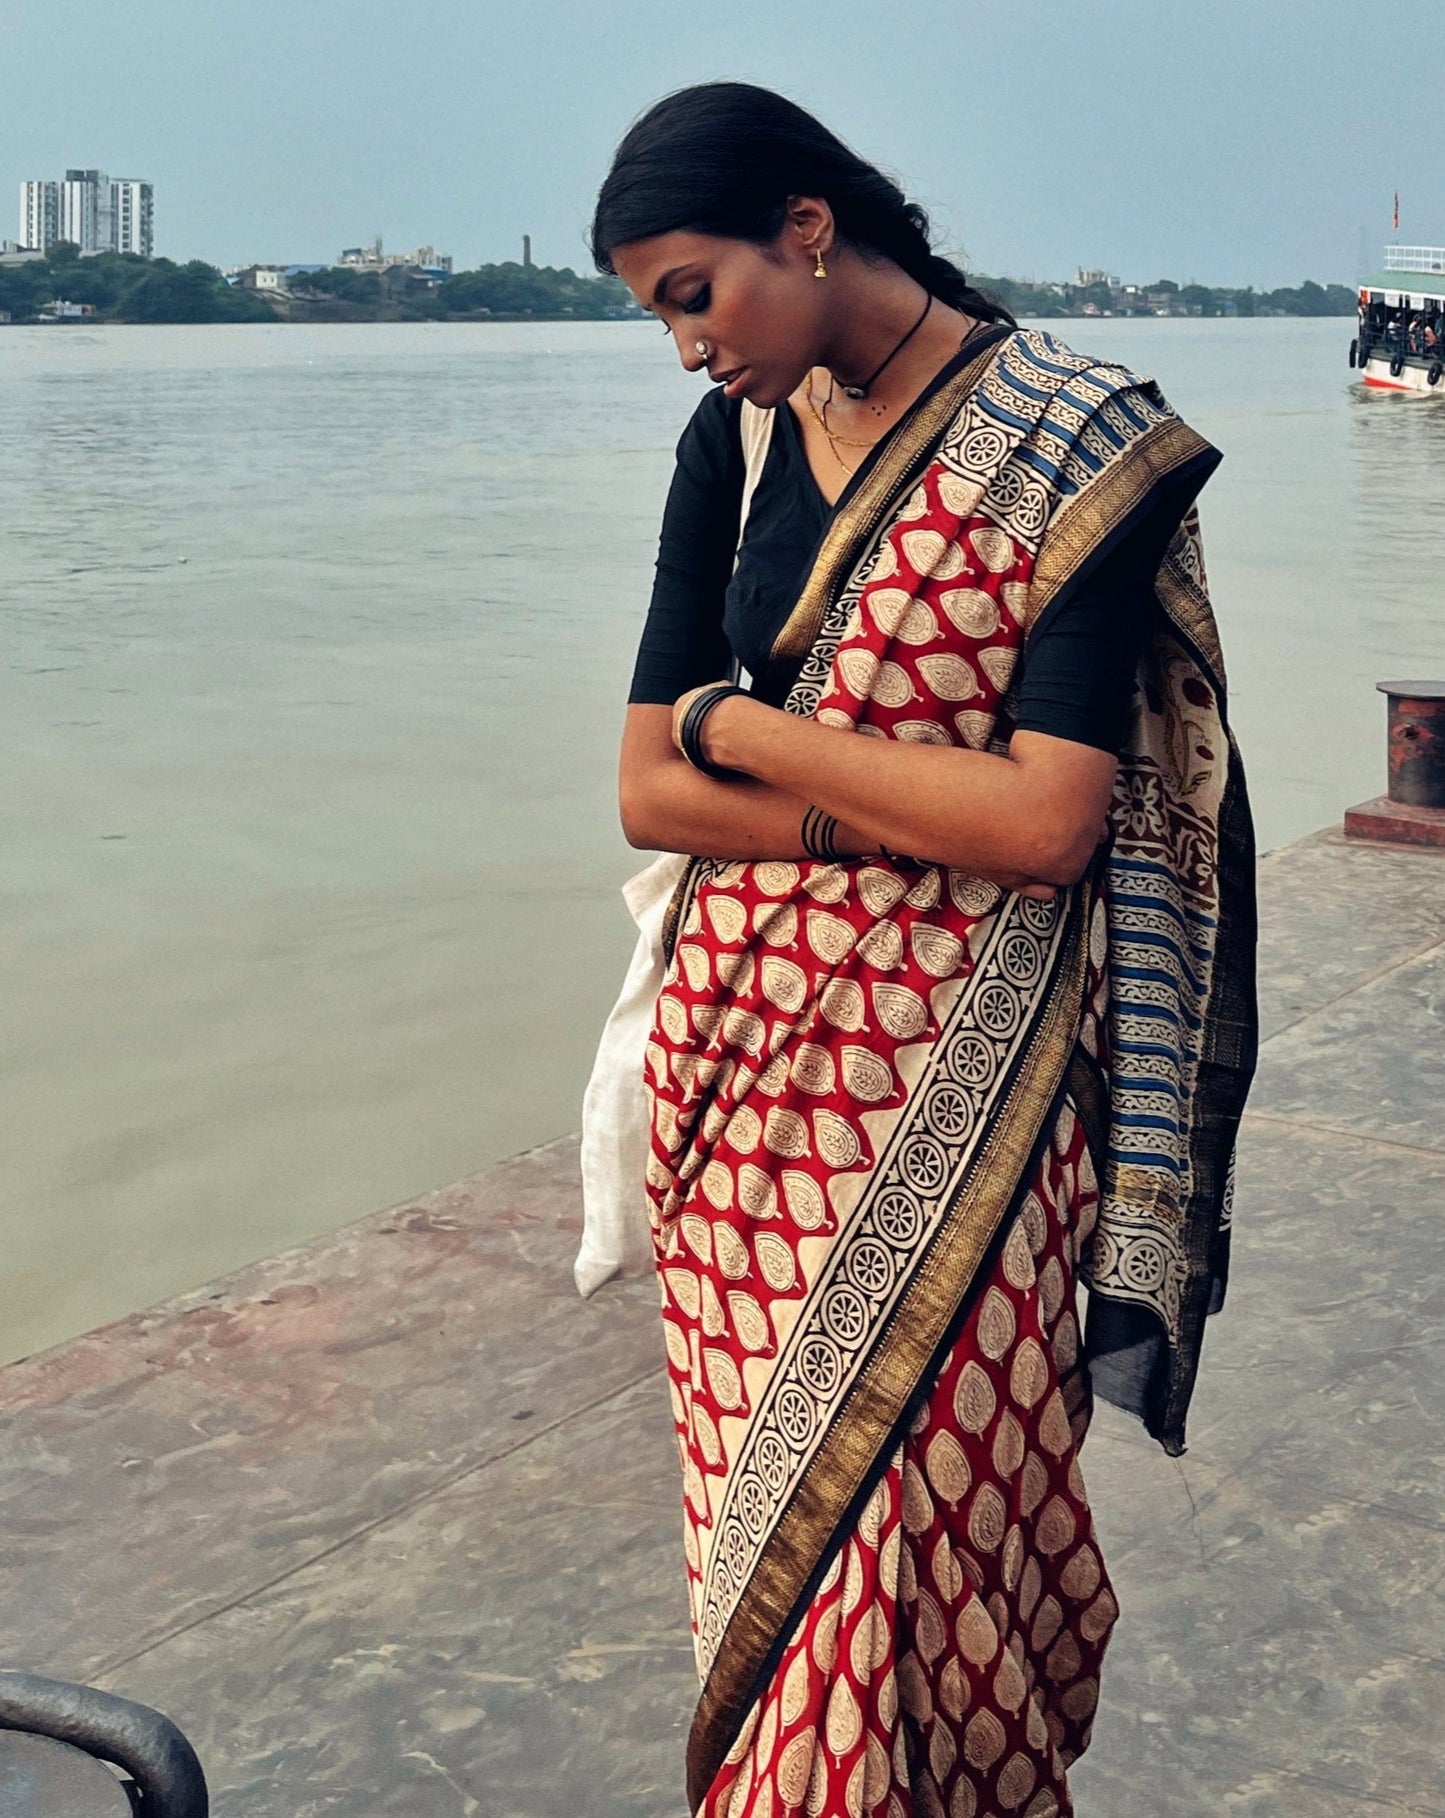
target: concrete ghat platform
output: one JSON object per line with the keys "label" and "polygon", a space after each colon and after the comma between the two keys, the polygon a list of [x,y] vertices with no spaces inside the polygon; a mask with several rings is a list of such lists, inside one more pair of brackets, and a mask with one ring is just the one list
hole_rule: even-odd
{"label": "concrete ghat platform", "polygon": [[[616,1286],[581,1304],[569,1278],[578,1225],[575,1143],[563,1141],[0,1372],[0,1664],[89,1680],[159,1706],[185,1726],[206,1762],[219,1818],[482,1814],[486,1818],[678,1818],[683,1743],[694,1687],[684,1608],[677,1484],[651,1284]],[[1211,1332],[1185,1459],[1170,1462],[1121,1416],[1101,1414],[1084,1462],[1125,1614],[1109,1659],[1094,1749],[1074,1774],[1081,1818],[1445,1816],[1445,988],[1445,854],[1357,845],[1326,833],[1270,856],[1261,866],[1265,1048],[1244,1138],[1231,1303]]]}

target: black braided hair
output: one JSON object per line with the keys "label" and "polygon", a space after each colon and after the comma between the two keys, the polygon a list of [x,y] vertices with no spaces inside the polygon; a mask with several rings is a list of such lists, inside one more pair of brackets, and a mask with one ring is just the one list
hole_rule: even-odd
{"label": "black braided hair", "polygon": [[623,137],[598,197],[589,241],[598,270],[610,273],[615,248],[679,229],[771,245],[783,230],[789,198],[812,195],[828,201],[842,242],[892,261],[940,300],[981,320],[1017,326],[1004,305],[973,287],[957,265],[933,250],[928,213],[883,172],[859,156],[805,110],[777,93],[751,84],[720,82],[691,86],[661,99],[643,114]]}

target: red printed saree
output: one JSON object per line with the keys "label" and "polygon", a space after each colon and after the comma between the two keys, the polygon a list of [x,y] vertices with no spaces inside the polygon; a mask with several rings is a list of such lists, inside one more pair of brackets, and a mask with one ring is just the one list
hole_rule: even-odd
{"label": "red printed saree", "polygon": [[[1160,631],[1147,656],[1110,858],[1054,903],[1029,902],[965,873],[906,861],[694,863],[673,907],[671,957],[646,1062],[654,1124],[648,1183],[685,1498],[685,1546],[702,1693],[688,1752],[690,1802],[711,1818],[1069,1813],[1066,1768],[1087,1743],[1115,1603],[1095,1544],[1076,1451],[1090,1409],[1075,1286],[1097,1255],[1117,1260],[1117,1303],[1156,1348],[1141,1408],[1167,1444],[1177,1440],[1197,1352],[1191,1312],[1220,1269],[1231,1114],[1219,1004],[1245,1001],[1215,987],[1226,804],[1237,770],[1222,720],[1222,685],[1191,525],[1177,536],[1160,585]],[[1000,749],[1021,652],[1041,613],[1169,476],[1213,457],[1149,386],[1118,368],[1090,366],[1042,334],[1016,334],[946,372],[845,495],[779,646],[804,658],[788,707],[852,735]],[[1110,952],[1129,937],[1150,953],[1121,998]],[[1138,1263],[1166,1224],[1175,1242],[1151,1277]],[[1110,1036],[1122,1033],[1130,1070],[1116,1089]],[[1210,1091],[1211,1149],[1199,1147],[1197,1109]]]}

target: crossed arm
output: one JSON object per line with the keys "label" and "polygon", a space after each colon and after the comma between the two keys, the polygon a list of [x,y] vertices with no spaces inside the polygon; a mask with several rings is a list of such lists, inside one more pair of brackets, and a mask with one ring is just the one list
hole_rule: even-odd
{"label": "crossed arm", "polygon": [[1030,732],[1016,732],[1006,755],[861,737],[786,713],[747,696],[724,699],[706,719],[702,741],[709,760],[745,773],[748,780],[716,782],[694,769],[673,743],[674,707],[635,704],[628,709],[619,776],[623,828],[631,845],[736,859],[801,858],[801,818],[810,804],[838,818],[838,847],[848,853],[903,852],[1041,895],[1082,876],[1102,835],[1117,766],[1113,755],[1083,744]]}

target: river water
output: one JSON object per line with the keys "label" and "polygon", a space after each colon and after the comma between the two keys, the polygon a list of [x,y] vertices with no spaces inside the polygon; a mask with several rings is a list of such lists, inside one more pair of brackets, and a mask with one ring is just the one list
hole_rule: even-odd
{"label": "river water", "polygon": [[[637,862],[615,830],[613,759],[673,442],[698,393],[653,325],[425,325],[0,330],[3,647],[0,688],[4,990],[0,1029],[0,1358],[14,1357],[573,1128],[593,1042],[631,944],[616,886]],[[1383,786],[1383,677],[1445,674],[1445,408],[1358,393],[1345,366],[1348,321],[1104,321],[1063,324],[1072,344],[1156,374],[1178,409],[1227,454],[1204,499],[1206,546],[1263,847],[1304,835]]]}

